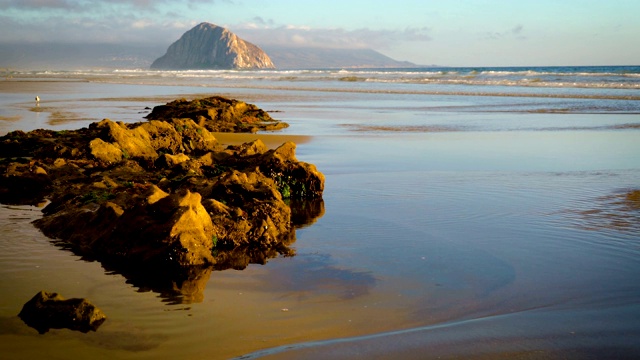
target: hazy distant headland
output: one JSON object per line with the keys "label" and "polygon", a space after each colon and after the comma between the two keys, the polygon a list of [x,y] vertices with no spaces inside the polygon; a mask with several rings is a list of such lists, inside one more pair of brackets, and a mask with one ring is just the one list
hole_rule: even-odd
{"label": "hazy distant headland", "polygon": [[311,69],[334,68],[406,68],[419,67],[419,65],[406,61],[397,61],[372,49],[353,49],[298,47],[274,46],[264,46],[263,49],[267,52],[278,69]]}

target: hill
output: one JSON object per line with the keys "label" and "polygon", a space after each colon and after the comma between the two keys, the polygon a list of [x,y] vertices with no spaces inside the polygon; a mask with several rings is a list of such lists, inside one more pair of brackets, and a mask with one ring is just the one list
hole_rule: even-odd
{"label": "hill", "polygon": [[165,55],[154,61],[151,65],[151,69],[168,70],[211,69],[270,69],[275,67],[268,55],[257,46],[242,39],[225,28],[206,22],[198,25],[186,32],[175,42],[169,46]]}
{"label": "hill", "polygon": [[370,49],[344,49],[291,47],[277,46],[264,46],[263,48],[270,56],[277,69],[307,69],[330,68],[392,68],[415,67],[418,65],[405,61],[397,61],[374,50]]}

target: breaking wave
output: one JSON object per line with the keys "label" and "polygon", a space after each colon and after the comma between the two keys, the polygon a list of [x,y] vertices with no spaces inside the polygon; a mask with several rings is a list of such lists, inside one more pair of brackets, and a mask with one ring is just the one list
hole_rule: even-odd
{"label": "breaking wave", "polygon": [[139,69],[91,70],[65,71],[32,71],[11,73],[15,76],[50,77],[82,77],[88,80],[97,79],[134,79],[150,81],[156,79],[190,79],[194,81],[223,81],[228,80],[251,81],[308,82],[359,81],[381,83],[489,86],[579,88],[597,88],[635,90],[640,89],[640,66],[612,66],[608,67],[551,67],[529,68],[426,68],[404,69],[348,69],[290,70],[183,70],[167,71]]}

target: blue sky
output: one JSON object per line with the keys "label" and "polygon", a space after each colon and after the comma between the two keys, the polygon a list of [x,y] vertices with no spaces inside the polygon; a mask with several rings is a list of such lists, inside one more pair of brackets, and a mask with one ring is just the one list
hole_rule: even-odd
{"label": "blue sky", "polygon": [[293,0],[0,0],[0,42],[137,43],[169,45],[196,24],[205,21],[226,27],[248,41],[261,45],[372,48],[395,59],[417,63],[457,66],[604,65],[640,65],[640,0],[433,0],[341,0],[307,1]]}

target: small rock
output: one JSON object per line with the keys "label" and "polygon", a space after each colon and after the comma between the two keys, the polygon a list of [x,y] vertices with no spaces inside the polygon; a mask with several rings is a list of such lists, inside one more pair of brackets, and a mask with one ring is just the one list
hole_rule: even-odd
{"label": "small rock", "polygon": [[67,164],[66,160],[63,158],[58,158],[53,162],[54,167],[58,168],[63,166]]}
{"label": "small rock", "polygon": [[108,189],[107,185],[103,182],[94,182],[92,185],[92,187],[99,189]]}
{"label": "small rock", "polygon": [[47,175],[47,174],[46,170],[39,166],[36,166],[33,171],[35,174],[42,175]]}
{"label": "small rock", "polygon": [[60,294],[41,291],[24,305],[18,316],[29,326],[34,328],[41,334],[45,333],[52,328],[66,328],[83,332],[94,331],[106,320],[105,314],[93,305],[87,299],[74,298],[66,300]]}
{"label": "small rock", "polygon": [[163,157],[164,163],[171,167],[172,167],[190,160],[190,157],[182,153],[174,155],[168,154],[164,154]]}

